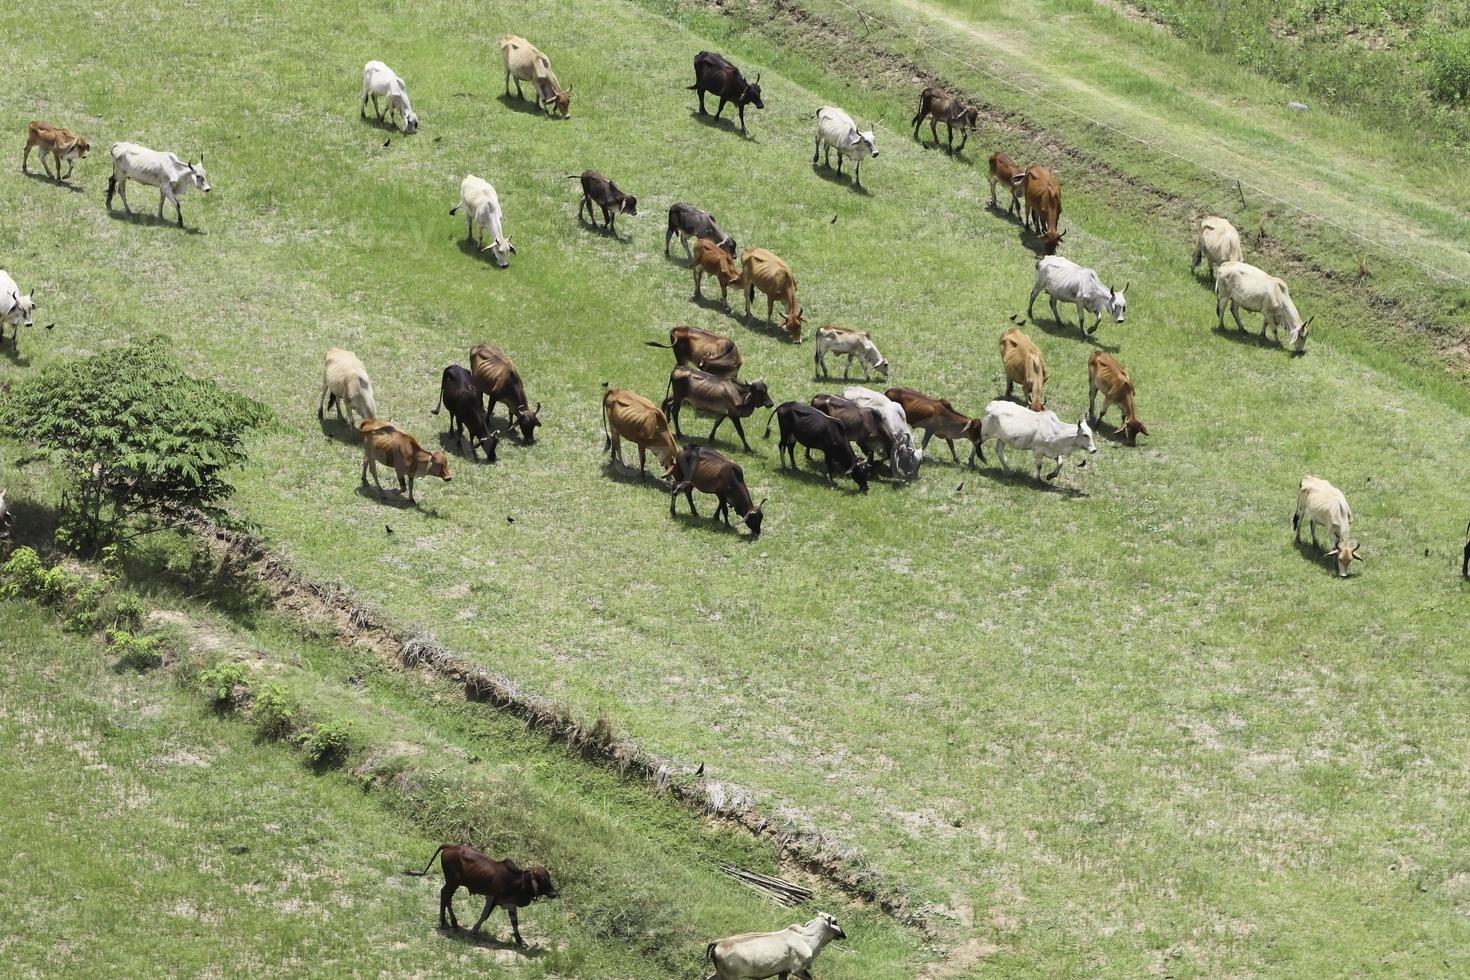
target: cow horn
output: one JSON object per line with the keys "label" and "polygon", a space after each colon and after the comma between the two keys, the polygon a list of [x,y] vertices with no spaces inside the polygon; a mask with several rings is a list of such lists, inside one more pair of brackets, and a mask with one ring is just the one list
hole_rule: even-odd
{"label": "cow horn", "polygon": [[1130,288],[1131,284],[1131,280],[1126,282],[1125,283],[1125,287],[1119,292],[1125,293]]}
{"label": "cow horn", "polygon": [[755,510],[761,511],[764,505],[768,498],[762,498],[759,504],[756,505]]}
{"label": "cow horn", "polygon": [[759,71],[756,76],[753,84],[758,85],[760,81],[761,77],[761,73]]}

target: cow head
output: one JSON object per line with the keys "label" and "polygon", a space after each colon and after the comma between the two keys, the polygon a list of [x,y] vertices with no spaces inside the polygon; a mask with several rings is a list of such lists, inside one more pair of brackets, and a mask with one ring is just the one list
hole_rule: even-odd
{"label": "cow head", "polygon": [[831,914],[824,912],[819,912],[817,918],[824,933],[834,940],[845,940],[847,935]]}
{"label": "cow head", "polygon": [[564,118],[570,118],[571,85],[564,90],[554,90],[554,94],[543,101],[543,106],[547,108],[549,114],[553,111],[559,112]]}
{"label": "cow head", "polygon": [[1042,238],[1043,249],[1046,256],[1055,255],[1064,239],[1068,231],[1064,230],[1059,232],[1049,231],[1044,232]]}
{"label": "cow head", "polygon": [[763,506],[767,498],[763,498],[760,502],[747,512],[743,519],[747,527],[750,531],[753,537],[758,537],[761,531],[761,526],[763,522]]}
{"label": "cow head", "polygon": [[876,158],[879,154],[875,144],[874,130],[864,131],[854,131],[849,134],[847,145],[844,150],[847,156],[859,160],[869,157]]}
{"label": "cow head", "polygon": [[1110,291],[1109,301],[1107,309],[1114,317],[1116,323],[1124,323],[1126,315],[1126,291],[1131,284],[1131,280],[1122,290]]}
{"label": "cow head", "polygon": [[201,155],[197,164],[191,162],[187,165],[189,170],[188,178],[196,189],[207,194],[211,189],[205,174],[203,153]]}
{"label": "cow head", "polygon": [[1132,446],[1136,445],[1136,440],[1138,435],[1150,435],[1146,425],[1137,419],[1133,418],[1127,420],[1124,425],[1124,433],[1125,439],[1128,445]]}
{"label": "cow head", "polygon": [[[1083,450],[1090,456],[1096,454],[1097,450],[1093,438],[1092,431],[1085,416],[1077,423],[1076,447]],[[1086,459],[1079,465],[1086,466]]]}
{"label": "cow head", "polygon": [[1292,332],[1289,338],[1291,344],[1291,348],[1294,353],[1304,353],[1307,338],[1312,322],[1315,318],[1315,315],[1302,324],[1300,328]]}
{"label": "cow head", "polygon": [[419,120],[415,112],[410,108],[404,108],[401,113],[403,131],[407,136],[415,133],[419,126]]}
{"label": "cow head", "polygon": [[516,412],[514,424],[520,429],[523,440],[528,444],[534,443],[534,429],[540,425],[539,414],[541,403],[537,402],[534,410],[522,408]]}
{"label": "cow head", "polygon": [[751,411],[764,407],[774,407],[774,403],[769,395],[767,383],[760,378],[746,385],[745,398],[746,405]]}
{"label": "cow head", "polygon": [[527,869],[522,871],[520,885],[524,892],[530,896],[530,900],[543,899],[555,899],[559,897],[559,893],[555,888],[545,867],[540,865],[534,865]]}
{"label": "cow head", "polygon": [[761,97],[760,80],[760,73],[756,73],[755,81],[746,83],[745,88],[738,100],[738,105],[753,105],[758,109],[763,109],[764,105]]}
{"label": "cow head", "polygon": [[1358,551],[1359,545],[1355,542],[1351,543],[1343,539],[1336,548],[1325,551],[1324,557],[1336,559],[1338,577],[1347,578],[1349,574],[1350,565],[1352,561],[1365,561]]}
{"label": "cow head", "polygon": [[803,323],[803,310],[799,308],[793,313],[789,308],[785,313],[782,325],[793,342],[800,342]]}
{"label": "cow head", "polygon": [[726,234],[722,241],[717,243],[719,247],[729,255],[733,259],[737,253],[737,247],[736,240]]}
{"label": "cow head", "polygon": [[959,117],[957,121],[961,128],[973,130],[978,127],[978,108],[973,106],[967,106]]}
{"label": "cow head", "polygon": [[443,450],[430,452],[423,449],[419,458],[420,464],[424,467],[423,474],[429,476],[436,476],[448,483],[452,478],[449,470],[447,454]]}
{"label": "cow head", "polygon": [[9,297],[11,305],[4,318],[8,322],[18,326],[32,327],[35,308],[34,298],[34,288],[31,293],[22,296],[16,292]]}
{"label": "cow head", "polygon": [[499,268],[508,268],[508,254],[517,254],[516,248],[507,238],[499,237],[483,247],[480,251],[490,251],[493,259]]}
{"label": "cow head", "polygon": [[85,159],[89,151],[90,145],[84,137],[76,136],[72,146],[68,151],[68,155],[78,159]]}
{"label": "cow head", "polygon": [[637,216],[637,200],[635,196],[624,194],[619,203],[619,209],[620,213]]}
{"label": "cow head", "polygon": [[867,494],[869,487],[869,481],[870,469],[866,459],[859,456],[853,466],[845,474],[851,477],[862,492]]}

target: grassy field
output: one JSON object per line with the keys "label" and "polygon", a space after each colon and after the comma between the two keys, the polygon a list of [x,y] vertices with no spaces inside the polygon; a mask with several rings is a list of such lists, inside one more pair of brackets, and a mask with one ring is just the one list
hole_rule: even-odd
{"label": "grassy field", "polygon": [[[1424,344],[1321,278],[1293,281],[1293,296],[1319,322],[1305,359],[1214,328],[1213,296],[1190,272],[1187,217],[1118,181],[1064,168],[1068,256],[1131,288],[1129,322],[1094,335],[1131,370],[1153,438],[1134,450],[1105,439],[1093,466],[1067,469],[1055,490],[936,459],[914,486],[830,491],[813,471],[782,475],[767,441],[748,456],[721,436],[768,509],[759,541],[668,512],[665,494],[600,466],[599,383],[661,391],[669,364],[642,344],[678,322],[731,330],[778,402],[841,386],[813,382],[809,349],[691,302],[684,262],[660,255],[664,208],[681,199],[710,209],[742,244],[770,246],[794,267],[809,321],[869,329],[904,383],[977,411],[1002,388],[995,342],[1009,315],[1024,311],[1033,260],[1016,225],[984,207],[983,150],[1029,148],[1017,131],[988,124],[959,162],[909,139],[915,84],[897,65],[842,60],[839,36],[802,32],[761,4],[722,16],[699,4],[608,0],[584,5],[430,3],[388,11],[333,3],[256,12],[209,3],[160,21],[123,4],[39,7],[0,42],[16,77],[0,96],[0,126],[17,133],[32,116],[74,126],[100,147],[120,138],[207,155],[213,194],[184,199],[189,233],[105,213],[101,159],[78,168],[78,193],[11,174],[12,220],[0,227],[5,265],[59,326],[23,336],[22,356],[0,362],[0,382],[134,334],[164,331],[190,366],[271,405],[279,417],[240,480],[239,510],[314,577],[334,580],[539,691],[615,719],[622,731],[838,831],[938,908],[949,941],[977,940],[1003,975],[1425,974],[1468,959],[1464,593],[1451,568],[1470,503],[1462,484],[1470,398]],[[1292,164],[1313,179],[1300,193],[1384,238],[1470,268],[1455,177],[1410,199],[1375,166],[1395,150],[1338,119],[1267,109],[1257,79],[1210,61],[1208,97],[1180,80],[1183,48],[1139,49],[1134,26],[1045,0],[981,8],[882,8],[887,15],[1033,73],[1168,142],[1275,175]],[[534,447],[506,445],[496,466],[459,464],[454,483],[423,486],[420,510],[385,505],[357,491],[357,450],[313,415],[323,350],[341,344],[365,358],[386,416],[434,444],[438,372],[486,339],[515,355],[547,423]],[[1350,495],[1368,563],[1347,583],[1289,537],[1295,486],[1306,471],[1326,476]],[[748,113],[753,140],[692,116],[689,58],[710,46],[761,72],[768,109]],[[535,40],[576,90],[571,121],[553,123],[503,98],[494,38],[511,30]],[[824,102],[876,121],[881,158],[864,167],[866,194],[810,167],[812,114]],[[496,183],[519,254],[505,273],[465,251],[449,209],[466,170]],[[1051,364],[1050,404],[1067,419],[1085,411],[1087,340],[1043,314],[1030,327]],[[380,57],[406,78],[423,129],[407,138],[357,118],[361,63]],[[599,168],[640,199],[617,240],[578,225],[571,172]],[[1169,188],[1183,168],[1150,150],[1114,150],[1109,162]],[[1446,314],[1446,292],[1383,267],[1377,285]],[[1083,147],[1108,139],[1040,106],[1033,120]],[[0,464],[0,481],[46,500],[45,470]],[[1076,31],[1040,33],[1011,6],[1066,16]],[[1219,118],[1261,145],[1233,151],[1208,138]],[[1410,173],[1436,170],[1435,150],[1396,161]]]}

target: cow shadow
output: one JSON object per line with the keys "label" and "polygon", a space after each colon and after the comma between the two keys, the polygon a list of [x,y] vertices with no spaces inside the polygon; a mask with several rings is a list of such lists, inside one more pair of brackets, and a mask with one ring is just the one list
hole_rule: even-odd
{"label": "cow shadow", "polygon": [[28,356],[24,357],[20,355],[16,346],[12,346],[7,339],[0,339],[0,351],[10,363],[18,367],[27,367],[32,363]]}
{"label": "cow shadow", "polygon": [[688,509],[688,503],[681,492],[674,512],[670,519],[682,525],[685,531],[696,532],[716,533],[752,542],[759,539],[750,535],[742,520],[731,511],[731,524],[727,527],[724,521],[714,516],[718,503],[715,497],[705,495],[705,501],[700,500],[700,493],[695,491],[696,506],[703,504],[698,515],[691,514]]}
{"label": "cow shadow", "polygon": [[[828,484],[825,466],[819,455],[815,455],[809,464],[805,459],[800,446],[797,446],[797,465],[794,470],[789,463],[783,468],[778,468],[779,475],[805,484],[861,496],[861,492],[851,477],[834,474],[835,484]],[[870,467],[869,485],[879,482],[877,474],[872,472]]]}
{"label": "cow shadow", "polygon": [[[750,314],[735,311],[732,307],[730,316],[753,332],[792,344],[790,336],[784,327],[780,325],[780,321],[763,319],[755,310],[759,300],[752,302],[752,310]],[[804,314],[806,308],[801,308]]]}
{"label": "cow shadow", "polygon": [[[986,463],[980,463],[977,456],[977,465],[975,469],[977,475],[997,484],[1008,486],[1022,486],[1034,491],[1040,491],[1074,499],[1083,499],[1089,496],[1087,492],[1079,488],[1061,484],[1054,480],[1038,480],[1034,475],[1034,466],[1029,459],[1027,467],[1014,467],[1008,474],[1001,469],[993,451]],[[1068,464],[1064,460],[1063,465],[1064,472]],[[1047,471],[1044,466],[1043,475]],[[1064,474],[1059,473],[1057,479]]]}
{"label": "cow shadow", "polygon": [[472,239],[467,238],[458,240],[457,245],[461,253],[482,263],[494,269],[500,269],[488,248],[483,248]]}
{"label": "cow shadow", "polygon": [[589,221],[580,209],[577,218],[579,225],[606,239],[625,247],[633,244],[632,235],[625,236],[617,232],[615,228],[604,224],[598,224],[595,217]]}
{"label": "cow shadow", "polygon": [[969,154],[967,146],[950,150],[946,141],[942,136],[935,142],[928,142],[922,135],[917,138],[917,143],[923,150],[938,150],[943,152],[946,157],[967,164],[973,163],[973,158]]}
{"label": "cow shadow", "polygon": [[[1049,305],[1045,311],[1045,317],[1028,317],[1029,323],[1041,332],[1049,336],[1065,340],[1079,340],[1099,350],[1110,353],[1116,353],[1122,349],[1120,344],[1112,345],[1106,344],[1097,339],[1097,333],[1087,334],[1080,328],[1073,325],[1064,316],[1062,320],[1057,320],[1050,317]],[[1106,321],[1097,328],[1101,331]],[[1042,302],[1042,297],[1038,297],[1038,302]]]}
{"label": "cow shadow", "polygon": [[701,114],[697,107],[690,110],[690,117],[708,128],[721,131],[732,132],[748,142],[759,142],[755,137],[746,133],[741,133],[738,112],[729,117],[721,116],[718,120],[712,112]]}
{"label": "cow shadow", "polygon": [[718,297],[708,294],[698,295],[691,292],[690,301],[702,309],[717,312],[738,320],[743,318],[743,314],[732,306],[727,308]]}
{"label": "cow shadow", "polygon": [[872,193],[867,187],[856,184],[851,173],[839,173],[835,167],[829,168],[820,162],[811,164],[812,172],[827,182],[847,187],[849,191],[864,197],[873,197]]}
{"label": "cow shadow", "polygon": [[1216,325],[1211,328],[1212,333],[1217,336],[1241,345],[1255,348],[1280,350],[1284,349],[1279,342],[1271,339],[1260,332],[1248,329],[1242,330],[1235,327],[1232,321],[1227,319],[1225,326]]}
{"label": "cow shadow", "polygon": [[487,932],[473,932],[466,928],[456,929],[451,927],[435,926],[435,931],[447,939],[453,939],[468,946],[484,949],[513,952],[520,956],[530,959],[537,959],[547,955],[547,950],[537,946],[522,946],[500,940]]}
{"label": "cow shadow", "polygon": [[389,120],[386,115],[380,118],[370,111],[364,116],[360,115],[359,122],[379,131],[386,132],[396,135],[404,135],[397,124]]}
{"label": "cow shadow", "polygon": [[[444,515],[438,508],[425,506],[422,498],[412,502],[408,497],[406,492],[400,492],[397,488],[397,480],[389,466],[386,478],[383,472],[385,467],[379,466],[379,477],[383,482],[383,496],[379,497],[377,488],[372,481],[371,473],[366,484],[359,482],[356,491],[358,495],[378,504],[393,510],[406,511],[416,510],[427,519],[443,519]],[[439,482],[437,478],[426,478],[419,483]],[[416,486],[416,492],[422,492],[424,487]]]}
{"label": "cow shadow", "polygon": [[147,227],[153,227],[173,229],[192,236],[198,236],[208,234],[203,229],[186,224],[180,229],[175,220],[168,218],[159,218],[155,211],[137,211],[130,213],[113,209],[108,209],[108,215],[112,220]]}
{"label": "cow shadow", "polygon": [[74,193],[83,193],[85,188],[77,184],[72,184],[70,181],[48,176],[42,171],[26,170],[22,175],[51,186],[62,187]]}
{"label": "cow shadow", "polygon": [[340,443],[356,446],[361,446],[362,440],[360,432],[348,423],[345,418],[338,418],[333,414],[327,414],[319,419],[319,428],[324,436]]}
{"label": "cow shadow", "polygon": [[484,458],[483,450],[473,448],[469,438],[465,437],[461,446],[455,436],[448,430],[438,432],[438,445],[447,454],[469,463],[473,462],[477,465],[492,465],[488,459]]}
{"label": "cow shadow", "polygon": [[[679,259],[678,255],[682,252],[682,248],[676,248],[672,246],[672,239],[669,250],[663,257],[666,264],[673,265],[687,272],[693,268],[692,254],[684,259]],[[673,240],[678,240],[676,235]]]}
{"label": "cow shadow", "polygon": [[542,116],[546,115],[540,106],[532,99],[526,99],[519,97],[513,93],[503,93],[495,97],[496,101],[515,112],[537,116]]}
{"label": "cow shadow", "polygon": [[1323,573],[1332,578],[1338,577],[1335,560],[1324,557],[1324,553],[1327,549],[1327,545],[1317,546],[1313,545],[1309,536],[1304,531],[1301,538],[1293,542],[1296,552],[1306,560],[1319,567]]}
{"label": "cow shadow", "polygon": [[656,458],[650,453],[649,457],[650,467],[644,474],[640,472],[635,462],[619,462],[613,459],[606,460],[603,464],[603,471],[607,478],[615,483],[657,491],[662,496],[667,497],[672,489],[668,482],[662,479],[657,473],[659,465]]}
{"label": "cow shadow", "polygon": [[1095,421],[1089,418],[1088,423],[1095,437],[1100,438],[1110,443],[1129,449],[1142,448],[1136,444],[1129,444],[1126,437],[1126,430],[1121,423],[1115,427],[1112,422],[1099,419]]}

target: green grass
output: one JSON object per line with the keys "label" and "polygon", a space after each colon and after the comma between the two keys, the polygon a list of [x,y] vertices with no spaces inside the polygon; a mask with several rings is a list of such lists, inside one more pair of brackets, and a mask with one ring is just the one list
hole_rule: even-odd
{"label": "green grass", "polygon": [[[1424,345],[1318,279],[1293,280],[1299,306],[1320,318],[1306,359],[1213,331],[1213,297],[1189,271],[1186,216],[1092,173],[1064,171],[1068,255],[1131,289],[1129,322],[1097,334],[1131,370],[1153,439],[1132,450],[1107,441],[1087,470],[1065,469],[1061,493],[936,461],[916,485],[859,495],[778,471],[769,442],[748,457],[721,437],[768,508],[759,541],[668,513],[665,495],[600,469],[599,383],[662,391],[668,363],[641,344],[680,322],[731,330],[778,401],[840,386],[812,382],[809,351],[690,303],[687,270],[659,254],[665,207],[681,199],[709,208],[743,245],[767,245],[793,264],[809,321],[868,328],[904,383],[977,411],[1002,388],[995,342],[1009,315],[1023,309],[1034,261],[1013,224],[985,210],[981,174],[911,142],[912,78],[890,65],[841,58],[840,39],[709,12],[702,4],[603,2],[578,7],[437,3],[389,13],[327,4],[254,15],[211,4],[158,24],[122,5],[40,7],[1,41],[16,79],[0,97],[0,120],[72,123],[101,147],[118,138],[207,153],[214,194],[184,199],[192,234],[110,218],[101,210],[102,163],[78,168],[85,195],[13,176],[13,220],[0,231],[7,266],[60,325],[0,365],[0,381],[17,381],[44,361],[162,329],[189,365],[273,406],[281,424],[257,440],[237,507],[312,576],[336,581],[535,690],[616,720],[622,731],[834,830],[947,914],[946,939],[980,938],[1005,975],[1425,974],[1470,957],[1466,918],[1464,591],[1451,566],[1470,503],[1461,475],[1470,399]],[[483,339],[512,351],[547,422],[535,447],[504,446],[497,466],[458,464],[452,484],[423,485],[420,511],[385,506],[357,492],[358,452],[313,418],[322,351],[347,345],[367,361],[383,413],[434,445],[438,372]],[[1181,48],[1138,49],[1128,33],[1034,33],[1006,14],[1006,49],[967,45],[1032,70],[1194,147],[1227,99],[1179,83]],[[1378,234],[1460,248],[1451,178],[1411,215],[1361,161],[1390,156],[1342,123],[1309,114],[1291,134],[1262,98],[1231,117],[1268,150],[1284,139],[1310,159],[1320,191]],[[1349,493],[1368,564],[1348,583],[1289,540],[1295,486],[1304,472],[1323,474]],[[690,118],[689,58],[713,47],[760,71],[768,109],[748,113],[753,141]],[[493,42],[505,30],[531,37],[577,90],[572,120],[552,123],[504,104]],[[811,114],[829,101],[877,122],[881,157],[864,168],[867,196],[811,172]],[[519,254],[505,273],[463,253],[449,209],[467,169],[496,183]],[[357,119],[360,64],[376,56],[404,75],[424,127],[409,139]],[[1030,328],[1051,363],[1050,402],[1067,418],[1085,410],[1087,342],[1043,315]],[[618,242],[578,226],[569,172],[597,167],[641,201]],[[1203,182],[1155,153],[1114,146],[1112,163],[1169,189]],[[1441,294],[1379,266],[1375,284],[1445,314]],[[27,501],[47,497],[43,467],[0,471]],[[1037,119],[1087,149],[1111,144],[1040,108]],[[1213,62],[1207,79],[1234,95],[1260,83]],[[1019,136],[992,128],[972,139],[971,161]],[[35,52],[82,66],[69,76],[45,67]],[[1255,148],[1234,161],[1277,168]],[[1431,150],[1402,166],[1430,170]]]}

